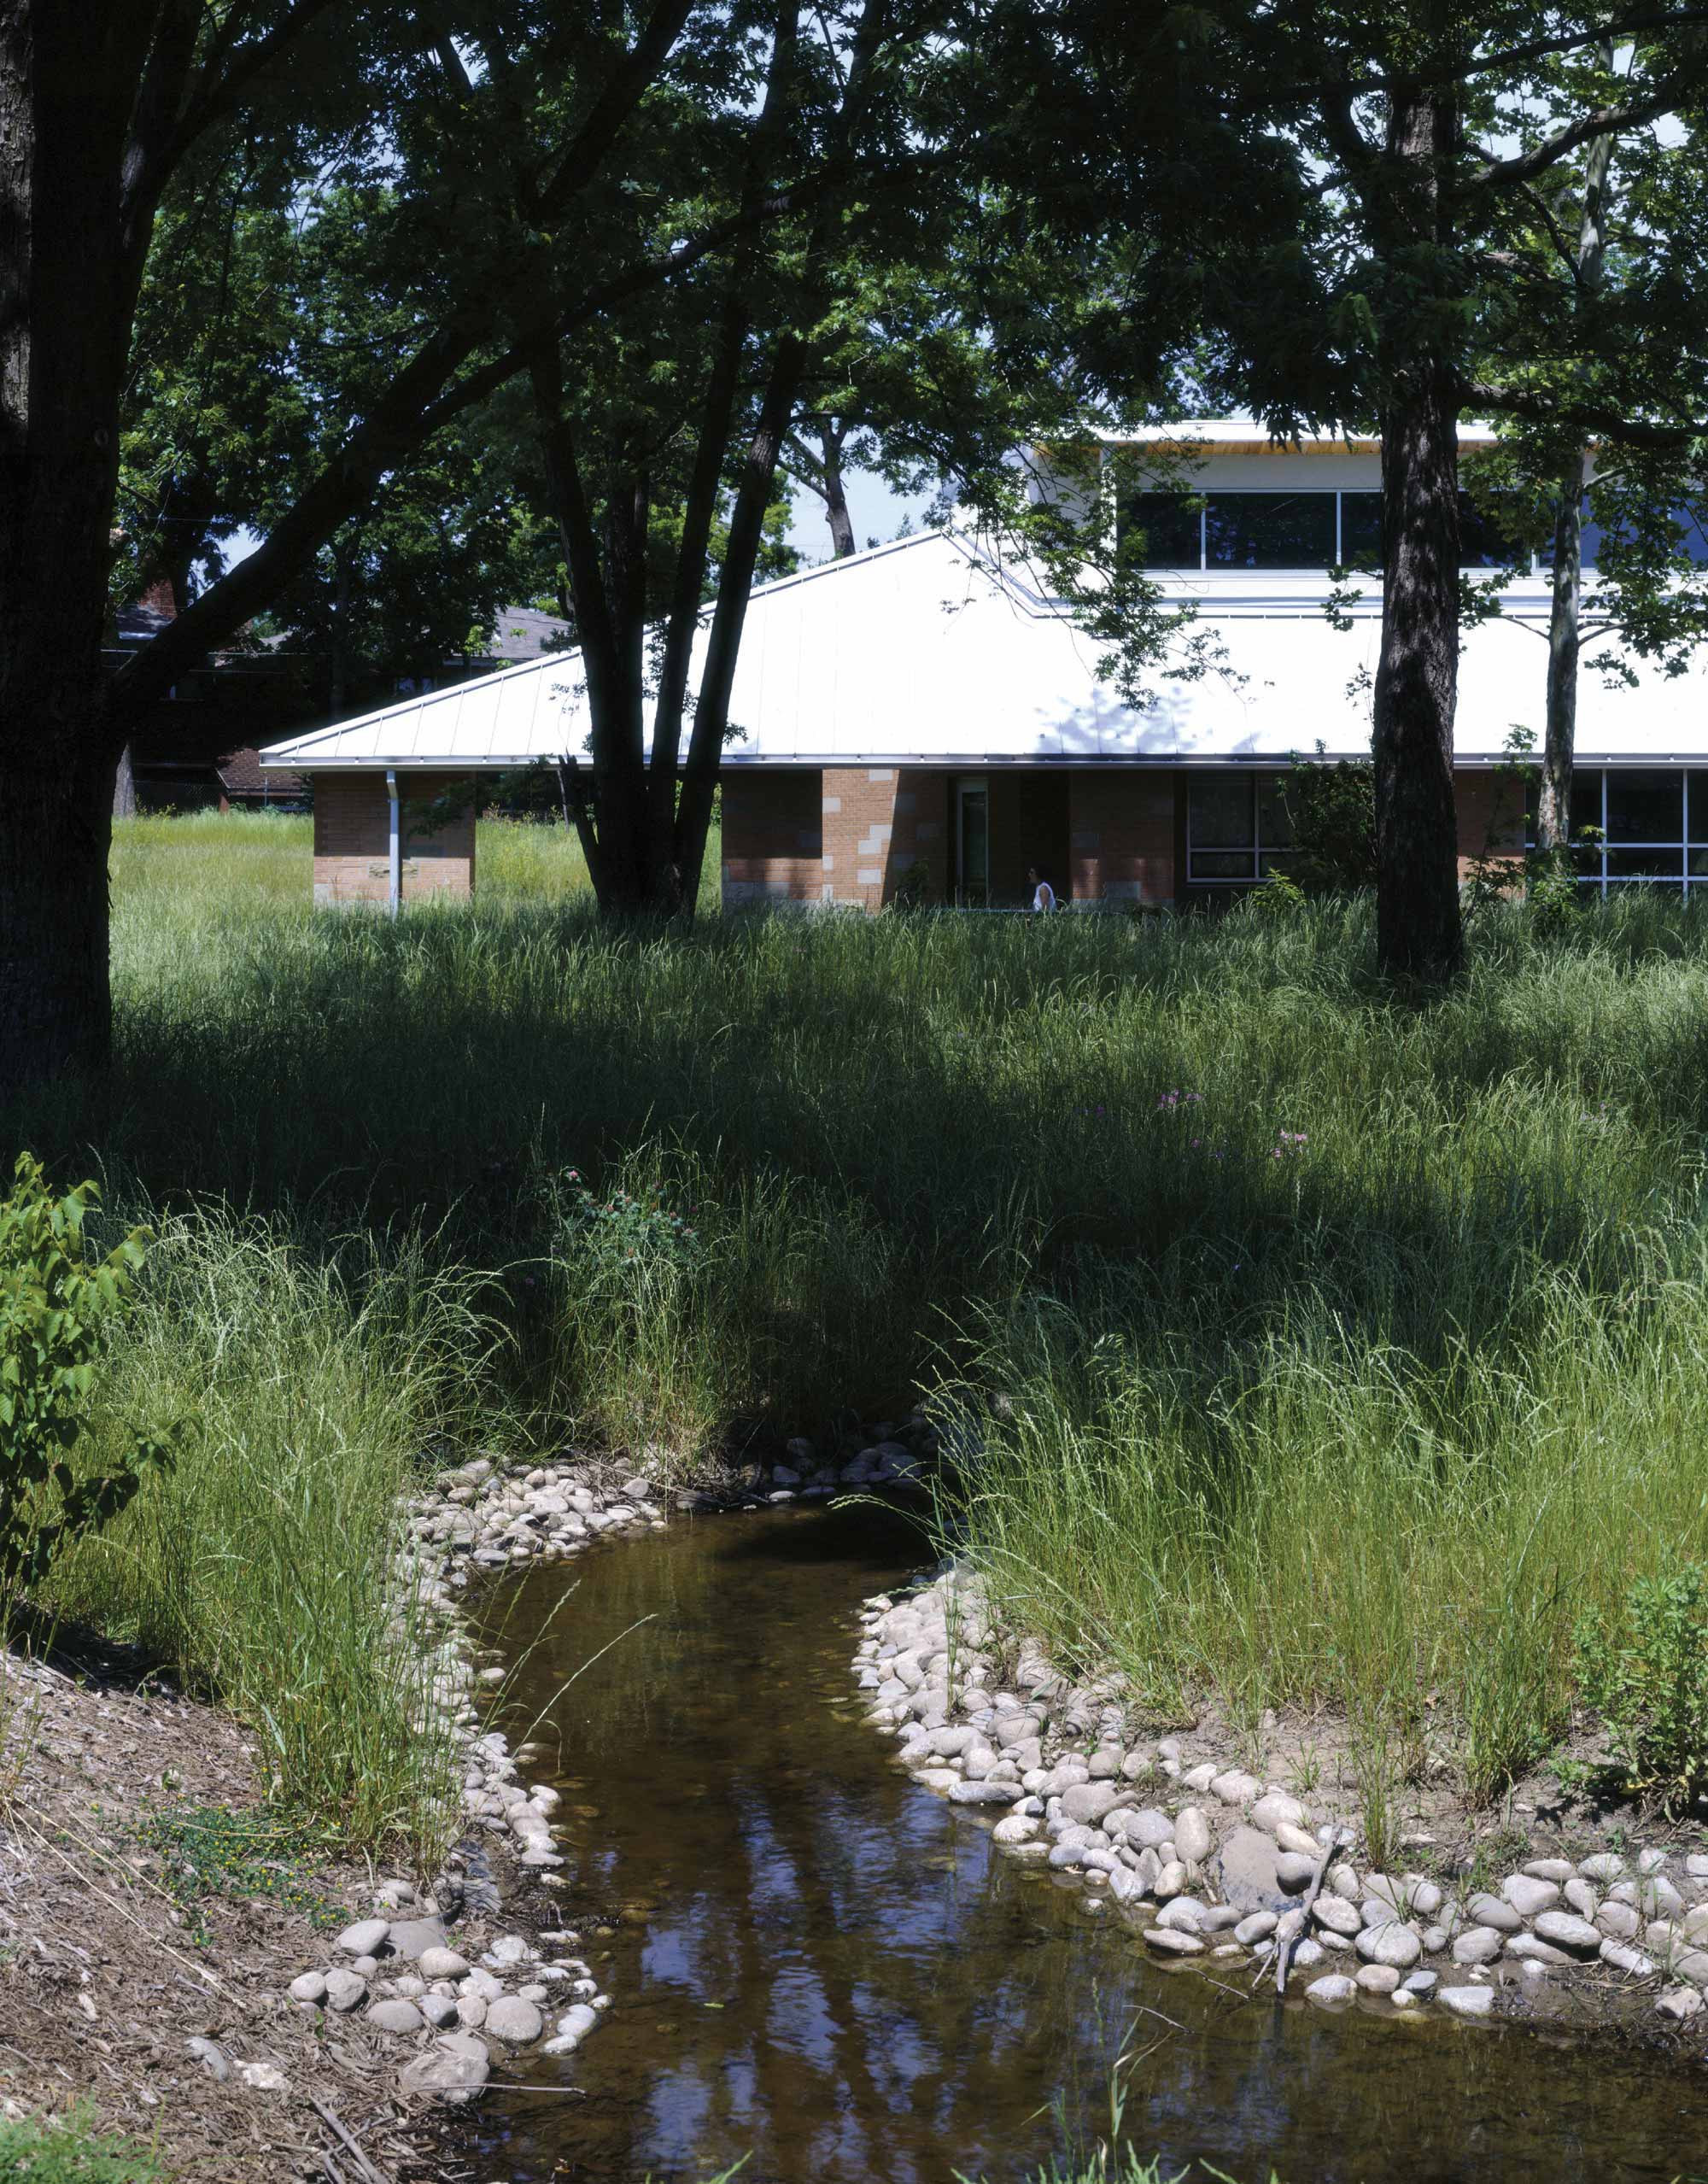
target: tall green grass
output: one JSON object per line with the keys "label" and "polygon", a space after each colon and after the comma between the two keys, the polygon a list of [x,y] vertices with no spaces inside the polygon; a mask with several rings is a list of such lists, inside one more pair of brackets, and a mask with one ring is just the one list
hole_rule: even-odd
{"label": "tall green grass", "polygon": [[[579,1433],[686,1461],[766,1429],[818,1431],[845,1405],[883,1416],[927,1383],[979,1410],[985,1447],[950,1518],[1022,1612],[1070,1654],[1114,1650],[1161,1714],[1214,1701],[1245,1716],[1277,1703],[1337,1707],[1409,1765],[1426,1734],[1485,1795],[1556,1730],[1569,1705],[1570,1613],[1669,1558],[1707,1551],[1702,1152],[1708,1114],[1708,922],[1684,905],[1624,900],[1566,938],[1542,938],[1519,910],[1483,923],[1463,982],[1430,1005],[1394,996],[1376,976],[1367,905],[1323,905],[1279,919],[718,916],[685,935],[601,929],[581,893],[552,884],[562,830],[483,829],[477,901],[386,919],[312,913],[295,821],[137,823],[114,848],[118,1056],[101,1084],[55,1086],[0,1119],[0,1134],[161,1203],[191,1229],[253,1218],[312,1273],[338,1233],[408,1240],[424,1285],[488,1269],[511,1339],[487,1386],[504,1432],[538,1438]],[[569,1168],[597,1194],[658,1190],[700,1231],[698,1258],[604,1264],[561,1221]]]}
{"label": "tall green grass", "polygon": [[223,1699],[249,1728],[269,1789],[280,1802],[360,1843],[401,1839],[423,1857],[442,1845],[461,1773],[442,1728],[424,1732],[423,1687],[432,1669],[431,1632],[390,1567],[399,1498],[414,1487],[427,1452],[491,1432],[482,1398],[491,1391],[494,1332],[469,1276],[428,1262],[423,1241],[329,1237],[207,1207],[165,1216],[150,1246],[139,1303],[107,1356],[91,1421],[90,1458],[130,1420],[185,1428],[177,1463],[113,1529],[87,1541],[56,1568],[47,1604],[57,1612],[132,1636],[196,1689]]}

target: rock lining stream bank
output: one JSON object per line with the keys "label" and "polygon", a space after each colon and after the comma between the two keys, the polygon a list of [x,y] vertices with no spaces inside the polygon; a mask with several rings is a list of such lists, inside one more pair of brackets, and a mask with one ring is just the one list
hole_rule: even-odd
{"label": "rock lining stream bank", "polygon": [[1437,2007],[1464,2019],[1487,2019],[1553,1978],[1592,1979],[1611,2006],[1643,2003],[1676,2024],[1698,2017],[1708,1989],[1708,1856],[1651,1846],[1567,1857],[1535,1856],[1506,1873],[1439,1878],[1417,1870],[1384,1875],[1355,1855],[1359,1834],[1348,1814],[1313,1811],[1287,1789],[1209,1755],[1194,1755],[1181,1737],[1133,1740],[1113,1683],[1074,1683],[1022,1640],[1004,1681],[998,1656],[1007,1639],[978,1576],[953,1569],[900,1599],[882,1594],[869,1601],[854,1665],[874,1727],[899,1739],[898,1759],[921,1784],[986,1819],[1003,1853],[1081,1891],[1086,1913],[1125,1920],[1160,1963],[1249,1968],[1254,1989],[1282,1976],[1325,2009],[1360,2003],[1390,2013]]}
{"label": "rock lining stream bank", "polygon": [[[1414,1870],[1384,1875],[1356,1854],[1357,1832],[1346,1814],[1313,1810],[1290,1790],[1169,1737],[1134,1741],[1112,1684],[1072,1683],[1022,1641],[1005,1685],[997,1674],[1001,1632],[979,1578],[954,1569],[904,1595],[872,1597],[853,1664],[872,1726],[898,1739],[897,1759],[918,1783],[986,1824],[1003,1854],[1078,1890],[1086,1915],[1125,1922],[1160,1964],[1249,1970],[1253,1988],[1274,1982],[1279,1958],[1290,1990],[1329,2010],[1356,2003],[1390,2014],[1437,2009],[1469,2020],[1496,2017],[1554,1979],[1577,1977],[1626,2011],[1635,1999],[1681,2026],[1701,2013],[1708,1991],[1708,1857],[1652,1846],[1571,1859],[1538,1856],[1473,1887]],[[361,2015],[397,2043],[403,2091],[466,2100],[506,2056],[571,2054],[596,2031],[608,2005],[576,1927],[542,1924],[535,1934],[489,1931],[503,1902],[499,1874],[561,1887],[551,1786],[523,1779],[533,1751],[484,1726],[483,1706],[505,1683],[506,1668],[477,1654],[461,1605],[470,1584],[534,1564],[569,1560],[600,1538],[664,1529],[676,1514],[828,1499],[842,1490],[914,1485],[935,1453],[929,1423],[920,1415],[868,1429],[827,1459],[798,1439],[783,1464],[750,1467],[729,1493],[666,1490],[638,1469],[580,1459],[505,1467],[483,1458],[445,1471],[408,1505],[396,1574],[413,1607],[398,1619],[398,1637],[431,1631],[420,1698],[424,1730],[450,1725],[459,1742],[470,1839],[421,1897],[401,1877],[380,1884],[371,1919],[355,1923],[291,1988],[303,2010]],[[471,1914],[483,1941],[458,1946]]]}

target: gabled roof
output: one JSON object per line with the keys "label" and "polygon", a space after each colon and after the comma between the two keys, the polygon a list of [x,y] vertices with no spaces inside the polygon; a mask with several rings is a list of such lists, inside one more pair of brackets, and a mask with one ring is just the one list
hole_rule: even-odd
{"label": "gabled roof", "polygon": [[[739,735],[724,752],[728,770],[759,766],[1239,762],[1324,749],[1330,757],[1366,755],[1379,628],[1377,599],[1367,597],[1345,631],[1325,620],[1321,577],[1211,574],[1173,583],[1223,642],[1226,665],[1186,682],[1153,673],[1154,704],[1134,712],[1097,671],[1100,647],[1041,588],[1027,569],[1005,563],[967,534],[939,530],[890,544],[757,588],[749,602],[730,709]],[[377,768],[503,769],[586,752],[589,722],[576,653],[555,654],[415,697],[270,747],[261,764],[304,771]],[[1465,632],[1459,675],[1457,755],[1471,764],[1498,759],[1516,723],[1541,732],[1546,662],[1546,589],[1533,583],[1510,595],[1508,615]],[[1594,670],[1590,643],[1580,687],[1578,750],[1584,761],[1708,758],[1708,673],[1697,665],[1674,680],[1640,665],[1635,687],[1608,689]],[[705,627],[695,653],[695,678],[704,661]]]}

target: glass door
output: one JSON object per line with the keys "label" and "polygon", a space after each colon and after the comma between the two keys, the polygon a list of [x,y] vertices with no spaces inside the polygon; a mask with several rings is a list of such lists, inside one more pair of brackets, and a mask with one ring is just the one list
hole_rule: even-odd
{"label": "glass door", "polygon": [[962,907],[984,908],[989,905],[989,847],[987,785],[982,778],[959,780],[956,791],[956,902]]}

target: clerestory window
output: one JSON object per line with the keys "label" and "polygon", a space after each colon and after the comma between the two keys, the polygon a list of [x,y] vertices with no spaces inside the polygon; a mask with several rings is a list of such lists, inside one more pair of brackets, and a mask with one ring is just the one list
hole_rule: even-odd
{"label": "clerestory window", "polygon": [[[1121,535],[1140,535],[1142,567],[1160,571],[1279,571],[1315,572],[1336,565],[1375,572],[1382,562],[1382,495],[1378,490],[1290,491],[1208,489],[1202,493],[1133,492],[1120,503]],[[1460,495],[1460,565],[1466,568],[1532,567],[1530,550],[1495,516]]]}

